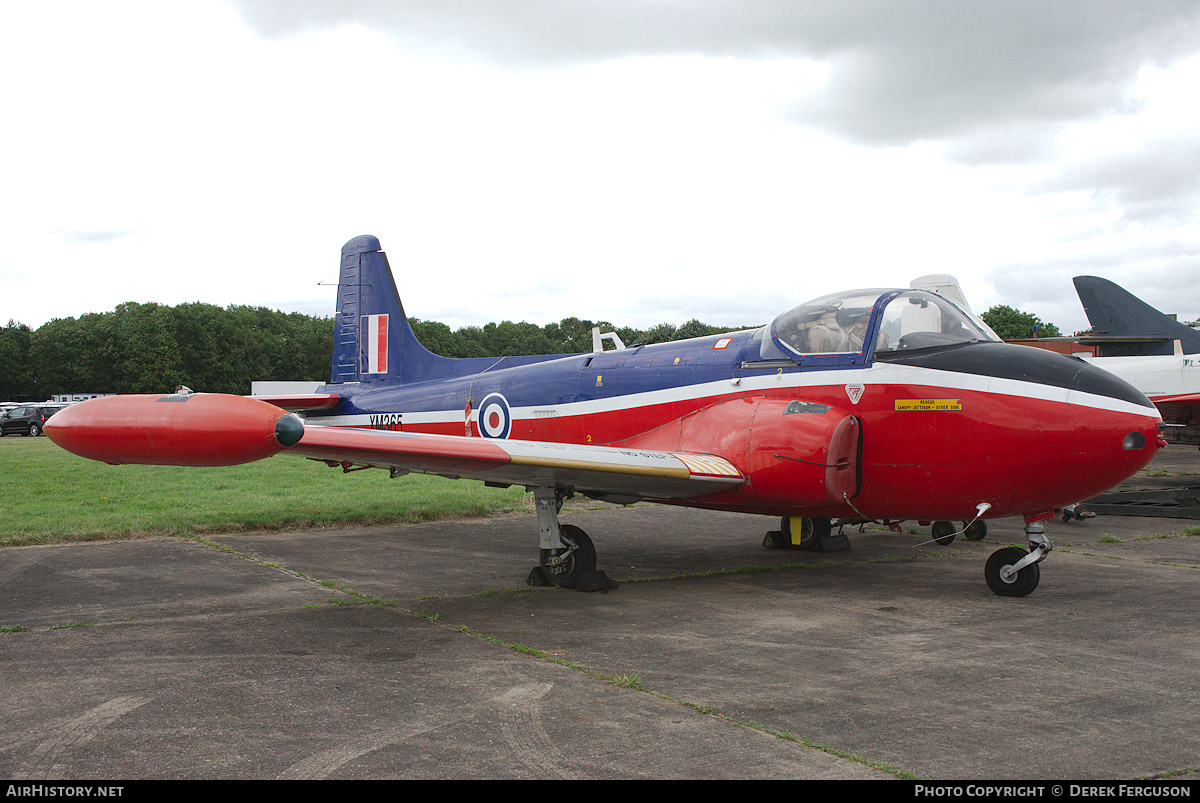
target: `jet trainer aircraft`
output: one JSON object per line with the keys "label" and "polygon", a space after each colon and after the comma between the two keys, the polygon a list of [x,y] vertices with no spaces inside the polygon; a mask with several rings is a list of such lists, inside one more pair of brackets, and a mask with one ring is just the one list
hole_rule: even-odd
{"label": "jet trainer aircraft", "polygon": [[1029,594],[1039,582],[1039,564],[1052,549],[1041,523],[1058,509],[1107,490],[1149,463],[1163,441],[1158,412],[1142,393],[1113,375],[1073,358],[1001,342],[947,297],[919,289],[870,289],[827,295],[788,310],[760,329],[681,341],[565,355],[450,360],[430,353],[417,341],[403,311],[388,262],[376,238],[362,235],[343,246],[331,383],[306,396],[259,398],[197,393],[99,398],[70,407],[50,420],[45,431],[60,447],[102,462],[204,466],[237,464],[287,452],[351,470],[375,466],[399,475],[412,471],[525,487],[533,493],[540,534],[540,564],[545,578],[563,587],[585,586],[597,576],[595,547],[582,529],[558,521],[562,499],[576,493],[619,504],[640,500],[781,517],[781,529],[767,535],[770,544],[820,549],[842,545],[832,523],[934,521],[934,536],[947,543],[961,520],[968,538],[983,538],[985,518],[1023,516],[1030,549],[1002,548],[987,560],[984,576],[993,592],[1013,597]]}

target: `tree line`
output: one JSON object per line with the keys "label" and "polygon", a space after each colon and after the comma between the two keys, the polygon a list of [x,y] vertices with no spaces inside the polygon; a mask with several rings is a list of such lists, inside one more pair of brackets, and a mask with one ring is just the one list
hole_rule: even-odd
{"label": "tree line", "polygon": [[42,400],[61,393],[169,393],[182,383],[197,390],[247,394],[252,380],[278,378],[315,380],[328,376],[333,327],[331,319],[245,306],[219,307],[198,302],[173,306],[127,302],[110,312],[85,314],[77,318],[54,319],[35,330],[11,320],[0,332],[0,400]]}
{"label": "tree line", "polygon": [[[252,381],[329,381],[334,319],[248,306],[219,307],[198,302],[173,306],[127,302],[108,312],[53,320],[36,329],[11,320],[0,332],[0,400],[42,400],[64,393],[164,393],[184,384],[197,391],[249,394]],[[593,325],[604,332],[615,331],[626,345],[655,343],[738,330],[690,321],[678,327],[664,322],[645,331],[571,317],[544,326],[506,321],[453,329],[439,322],[409,319],[419,341],[433,352],[449,358],[591,352]]]}

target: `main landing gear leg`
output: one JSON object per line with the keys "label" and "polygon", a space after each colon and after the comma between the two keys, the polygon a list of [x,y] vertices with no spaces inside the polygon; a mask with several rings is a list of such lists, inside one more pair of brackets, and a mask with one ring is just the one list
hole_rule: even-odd
{"label": "main landing gear leg", "polygon": [[991,555],[986,563],[985,575],[989,588],[998,595],[1018,597],[1028,595],[1036,588],[1040,579],[1039,563],[1049,554],[1053,547],[1051,542],[1045,537],[1043,524],[1039,521],[1027,523],[1025,527],[1026,536],[1030,545],[1030,551],[1026,552],[1014,547],[1001,549]]}
{"label": "main landing gear leg", "polygon": [[852,547],[847,537],[839,531],[836,535],[832,533],[832,520],[827,518],[796,517],[782,516],[780,530],[768,531],[762,543],[765,548],[780,549],[795,547],[804,550],[820,552],[830,552],[848,550]]}
{"label": "main landing gear leg", "polygon": [[584,591],[608,590],[617,587],[603,571],[596,571],[596,552],[591,540],[583,530],[575,526],[559,524],[558,516],[563,500],[562,490],[540,487],[533,490],[540,535],[539,566],[532,570],[526,583],[530,585],[552,585]]}

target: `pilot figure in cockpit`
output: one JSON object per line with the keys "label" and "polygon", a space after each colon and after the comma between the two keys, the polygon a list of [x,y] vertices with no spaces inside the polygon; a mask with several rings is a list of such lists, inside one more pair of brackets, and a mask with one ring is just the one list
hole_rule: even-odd
{"label": "pilot figure in cockpit", "polygon": [[809,325],[807,335],[809,351],[815,353],[843,352],[850,350],[851,339],[847,333],[837,322],[837,310],[832,308],[823,312],[818,319]]}
{"label": "pilot figure in cockpit", "polygon": [[859,315],[854,318],[847,330],[847,334],[849,339],[849,350],[859,352],[863,351],[867,328],[869,323],[870,313],[868,312]]}

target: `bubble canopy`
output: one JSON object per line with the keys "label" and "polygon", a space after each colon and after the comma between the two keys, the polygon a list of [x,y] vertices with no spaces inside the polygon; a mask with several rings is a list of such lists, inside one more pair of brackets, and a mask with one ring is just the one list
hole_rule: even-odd
{"label": "bubble canopy", "polygon": [[770,325],[771,341],[786,355],[793,358],[822,354],[868,355],[872,350],[877,354],[945,346],[978,341],[993,341],[998,339],[950,301],[934,293],[921,290],[865,289],[826,295],[797,306],[777,316]]}

